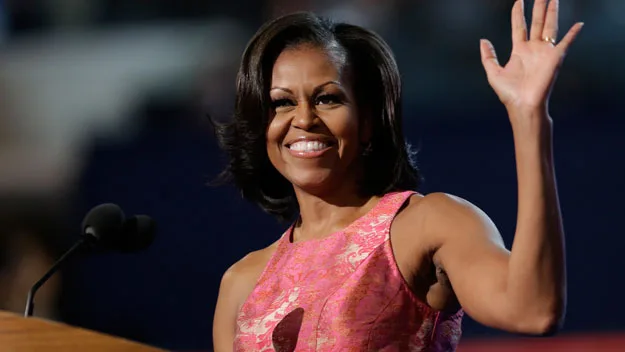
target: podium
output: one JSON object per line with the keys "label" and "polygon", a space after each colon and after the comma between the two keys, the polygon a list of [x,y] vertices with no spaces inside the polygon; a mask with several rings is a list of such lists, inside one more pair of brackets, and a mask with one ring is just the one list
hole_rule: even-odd
{"label": "podium", "polygon": [[163,350],[128,340],[76,327],[72,327],[64,324],[32,317],[28,319],[12,313],[0,311],[0,350],[10,352],[54,352],[58,351],[69,352],[87,351],[92,352],[108,351],[129,352],[165,352]]}
{"label": "podium", "polygon": [[498,352],[502,351],[511,352],[556,351],[577,352],[602,351],[609,352],[625,351],[625,332],[623,333],[566,334],[554,337],[542,338],[523,338],[519,337],[504,339],[499,339],[461,340],[458,348],[458,352]]}

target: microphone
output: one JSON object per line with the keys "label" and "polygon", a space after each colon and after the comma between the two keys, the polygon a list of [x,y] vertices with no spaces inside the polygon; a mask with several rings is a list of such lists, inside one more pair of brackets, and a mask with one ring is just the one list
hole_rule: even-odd
{"label": "microphone", "polygon": [[125,253],[137,252],[146,248],[153,242],[156,231],[156,222],[147,215],[136,215],[126,219],[123,211],[118,205],[109,203],[99,205],[89,210],[82,223],[81,235],[78,241],[54,263],[50,269],[33,285],[28,293],[24,317],[32,316],[34,308],[34,297],[39,288],[49,280],[65,261],[80,249],[85,247],[102,251],[117,251]]}

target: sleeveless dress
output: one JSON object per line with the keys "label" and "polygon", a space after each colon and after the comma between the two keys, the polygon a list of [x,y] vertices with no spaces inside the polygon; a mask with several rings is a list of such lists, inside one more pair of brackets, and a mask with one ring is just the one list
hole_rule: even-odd
{"label": "sleeveless dress", "polygon": [[262,273],[255,287],[242,306],[238,316],[234,345],[234,351],[411,351],[454,351],[461,336],[462,309],[453,315],[435,311],[414,295],[397,267],[389,238],[391,223],[401,207],[414,192],[389,192],[367,213],[342,230],[322,239],[291,243],[292,226],[282,235],[275,252]]}

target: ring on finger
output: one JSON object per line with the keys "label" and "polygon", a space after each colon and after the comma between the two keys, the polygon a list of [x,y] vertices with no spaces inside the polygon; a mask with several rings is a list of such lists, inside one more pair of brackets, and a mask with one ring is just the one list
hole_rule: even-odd
{"label": "ring on finger", "polygon": [[555,46],[556,44],[557,43],[555,38],[547,36],[543,37],[543,39],[544,41],[549,43]]}

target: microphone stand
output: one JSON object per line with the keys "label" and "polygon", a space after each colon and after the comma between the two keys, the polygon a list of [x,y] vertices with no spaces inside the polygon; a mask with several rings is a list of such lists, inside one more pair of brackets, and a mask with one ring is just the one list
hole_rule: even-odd
{"label": "microphone stand", "polygon": [[81,237],[69,250],[62,255],[46,273],[43,277],[36,282],[31,288],[28,293],[26,306],[25,310],[24,317],[28,317],[32,316],[34,307],[34,297],[39,288],[52,276],[55,274],[63,263],[68,258],[73,254],[85,244],[87,243],[87,239],[85,237]]}

